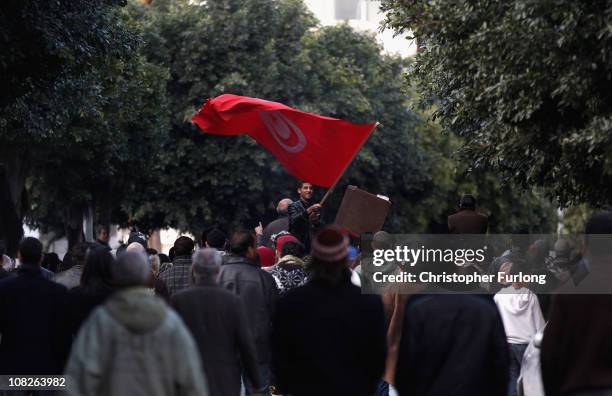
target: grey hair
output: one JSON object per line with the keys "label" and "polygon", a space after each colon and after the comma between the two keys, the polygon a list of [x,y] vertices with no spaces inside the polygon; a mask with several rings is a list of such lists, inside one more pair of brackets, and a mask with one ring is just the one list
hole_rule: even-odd
{"label": "grey hair", "polygon": [[219,270],[222,263],[222,258],[220,252],[212,248],[203,248],[205,249],[200,249],[195,252],[192,257],[192,272],[193,282],[196,283],[203,279],[207,279],[213,276]]}
{"label": "grey hair", "polygon": [[111,268],[111,273],[114,284],[118,287],[145,286],[148,282],[151,270],[150,264],[148,258],[140,252],[136,251],[127,251],[118,258]]}
{"label": "grey hair", "polygon": [[282,216],[283,216],[287,215],[288,211],[288,206],[294,202],[292,200],[288,198],[283,198],[285,199],[280,200],[276,208],[278,214]]}

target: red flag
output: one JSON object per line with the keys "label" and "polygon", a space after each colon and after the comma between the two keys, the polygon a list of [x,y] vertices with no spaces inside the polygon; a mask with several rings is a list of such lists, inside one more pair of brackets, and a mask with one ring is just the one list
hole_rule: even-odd
{"label": "red flag", "polygon": [[323,187],[331,187],[341,175],[374,128],[376,124],[354,124],[344,120],[327,117],[300,111],[280,103],[229,94],[225,94],[212,99],[208,99],[192,119],[205,133],[229,135],[247,134],[267,149],[276,157],[289,173],[301,180]]}

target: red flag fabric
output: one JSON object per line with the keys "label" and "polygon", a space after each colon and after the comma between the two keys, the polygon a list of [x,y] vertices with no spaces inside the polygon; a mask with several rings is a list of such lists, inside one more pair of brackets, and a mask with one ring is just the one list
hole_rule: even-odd
{"label": "red flag fabric", "polygon": [[205,133],[228,135],[247,134],[272,153],[286,169],[291,174],[300,180],[322,187],[332,187],[377,124],[354,124],[347,121],[304,112],[276,102],[229,94],[225,94],[212,99],[208,99],[197,113],[192,117],[192,121]]}

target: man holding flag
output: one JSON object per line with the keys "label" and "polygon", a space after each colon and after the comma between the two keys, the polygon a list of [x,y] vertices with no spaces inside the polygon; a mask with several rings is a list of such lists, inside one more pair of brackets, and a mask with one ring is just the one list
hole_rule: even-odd
{"label": "man holding flag", "polygon": [[288,206],[289,228],[289,232],[300,240],[304,245],[306,252],[309,252],[312,238],[320,226],[320,215],[321,203],[312,204],[312,197],[315,189],[312,184],[305,182],[300,182],[298,189],[299,199]]}

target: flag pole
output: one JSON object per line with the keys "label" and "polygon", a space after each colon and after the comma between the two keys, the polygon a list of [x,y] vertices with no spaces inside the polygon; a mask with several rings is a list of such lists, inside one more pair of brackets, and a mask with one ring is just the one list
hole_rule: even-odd
{"label": "flag pole", "polygon": [[369,138],[375,129],[380,125],[383,125],[379,122],[376,122],[374,126],[368,135],[363,141],[359,147],[355,152],[355,155],[351,159],[346,165],[333,184],[327,191],[320,202],[320,205],[323,206],[344,174],[350,165],[361,149],[361,148]]}

